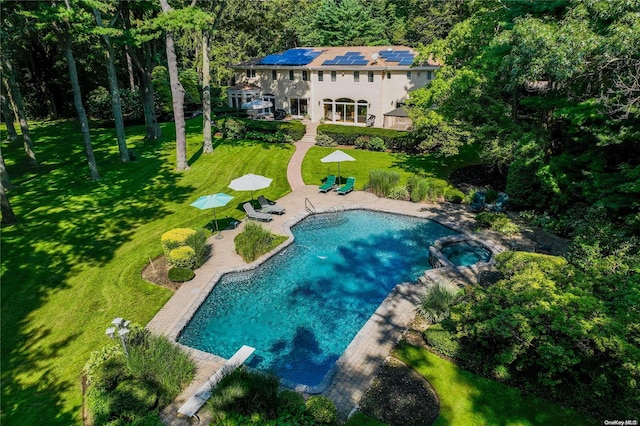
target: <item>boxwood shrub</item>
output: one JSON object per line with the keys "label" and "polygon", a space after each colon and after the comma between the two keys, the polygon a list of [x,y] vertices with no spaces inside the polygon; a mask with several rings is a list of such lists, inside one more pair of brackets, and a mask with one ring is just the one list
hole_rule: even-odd
{"label": "boxwood shrub", "polygon": [[185,282],[190,280],[194,278],[195,274],[191,269],[185,268],[173,267],[168,270],[168,277],[171,281],[176,282]]}
{"label": "boxwood shrub", "polygon": [[314,423],[312,424],[325,425],[331,425],[335,424],[337,417],[337,409],[334,403],[329,399],[323,396],[312,396],[306,400],[307,413]]}
{"label": "boxwood shrub", "polygon": [[350,126],[330,124],[322,124],[317,127],[317,133],[327,135],[334,139],[340,145],[347,145],[356,146],[356,141],[359,137],[368,136],[372,138],[376,137],[382,139],[387,148],[398,151],[404,151],[410,149],[413,145],[413,139],[409,132],[400,131],[389,129],[384,129],[368,127]]}

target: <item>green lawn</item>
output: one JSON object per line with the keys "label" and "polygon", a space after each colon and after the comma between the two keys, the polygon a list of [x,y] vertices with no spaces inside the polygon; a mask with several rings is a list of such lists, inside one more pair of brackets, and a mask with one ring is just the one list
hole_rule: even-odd
{"label": "green lawn", "polygon": [[439,357],[424,349],[401,343],[396,350],[395,355],[414,369],[431,383],[440,398],[440,415],[435,424],[440,425],[552,425],[588,425],[594,422],[574,411],[546,401],[531,395],[526,395],[516,389],[476,375],[458,367],[454,364]]}
{"label": "green lawn", "polygon": [[[340,171],[343,183],[347,177],[352,176],[356,178],[356,189],[361,189],[365,187],[369,178],[369,171],[375,169],[393,170],[401,174],[401,183],[405,183],[412,174],[421,174],[446,179],[452,171],[464,166],[480,163],[477,147],[463,146],[460,154],[454,157],[443,158],[437,158],[430,155],[410,155],[398,153],[389,153],[373,152],[354,149],[340,148],[351,156],[357,161],[340,162]],[[305,183],[310,185],[315,184],[320,185],[323,179],[328,175],[338,175],[338,163],[322,163],[320,159],[334,152],[336,148],[313,146],[303,160],[303,179]]]}
{"label": "green lawn", "polygon": [[[293,151],[293,146],[240,141],[217,143],[214,154],[200,155],[198,150],[202,140],[200,119],[188,122],[190,162],[193,168],[183,173],[174,172],[175,144],[171,142],[143,142],[143,127],[127,128],[129,146],[135,148],[139,161],[127,164],[119,163],[112,129],[94,129],[91,134],[102,180],[95,182],[90,179],[76,122],[32,123],[32,133],[40,166],[33,169],[26,167],[21,143],[3,143],[2,149],[15,189],[8,193],[19,222],[2,230],[2,332],[1,341],[2,371],[2,425],[27,425],[34,424],[67,425],[81,422],[81,402],[80,371],[91,351],[112,343],[105,335],[105,329],[117,315],[145,325],[171,295],[169,291],[141,280],[140,272],[149,259],[161,254],[160,235],[173,227],[201,227],[213,219],[213,213],[188,206],[199,196],[223,191],[237,197],[228,206],[217,210],[218,217],[242,217],[241,204],[250,198],[250,193],[230,190],[226,185],[234,178],[246,173],[255,173],[272,177],[275,181],[263,192],[269,199],[278,199],[290,190],[286,177],[286,166]],[[171,124],[164,124],[162,141],[172,141],[175,135]]]}

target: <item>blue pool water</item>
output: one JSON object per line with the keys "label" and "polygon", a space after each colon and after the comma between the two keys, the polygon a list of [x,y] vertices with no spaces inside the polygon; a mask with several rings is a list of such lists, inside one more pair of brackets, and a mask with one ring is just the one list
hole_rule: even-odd
{"label": "blue pool water", "polygon": [[442,254],[448,258],[455,266],[468,266],[473,265],[479,262],[486,262],[491,258],[491,253],[483,247],[465,242],[458,242],[445,245],[441,248]]}
{"label": "blue pool water", "polygon": [[450,229],[431,221],[404,216],[359,210],[310,216],[293,227],[294,243],[253,271],[224,275],[178,338],[179,343],[228,358],[244,344],[257,348],[249,366],[274,373],[292,382],[309,386],[317,386],[357,333],[396,284],[413,280],[429,268],[428,247],[438,238],[456,233]]}

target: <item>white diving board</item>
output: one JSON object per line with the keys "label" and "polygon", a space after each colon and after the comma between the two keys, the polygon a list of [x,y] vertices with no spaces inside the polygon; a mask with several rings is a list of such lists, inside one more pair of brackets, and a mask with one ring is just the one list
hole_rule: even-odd
{"label": "white diving board", "polygon": [[177,410],[179,414],[189,417],[193,417],[201,408],[206,402],[212,394],[212,390],[225,375],[235,370],[247,360],[254,352],[255,348],[249,346],[243,345],[214,375],[210,377],[208,381],[190,398]]}

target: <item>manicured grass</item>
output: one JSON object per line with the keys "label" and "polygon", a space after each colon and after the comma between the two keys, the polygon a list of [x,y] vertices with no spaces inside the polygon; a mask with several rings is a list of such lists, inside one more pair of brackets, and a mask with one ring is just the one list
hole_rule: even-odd
{"label": "manicured grass", "polygon": [[143,142],[144,127],[127,127],[128,142],[140,161],[123,164],[118,159],[113,129],[92,129],[92,140],[102,180],[90,181],[77,121],[30,123],[39,165],[33,169],[27,166],[21,143],[3,143],[2,150],[15,189],[9,191],[9,198],[20,223],[2,230],[1,354],[2,358],[2,425],[29,425],[33,424],[64,425],[81,423],[81,370],[91,351],[114,343],[105,336],[105,330],[114,317],[121,316],[145,325],[171,296],[169,290],[150,284],[141,279],[140,272],[149,259],[161,254],[160,234],[174,227],[202,227],[214,219],[212,210],[201,211],[188,205],[201,195],[224,192],[237,197],[225,207],[217,209],[218,218],[245,216],[240,205],[250,199],[250,192],[236,192],[226,187],[231,180],[246,173],[262,174],[274,179],[272,185],[262,192],[268,199],[278,199],[290,190],[286,177],[286,166],[293,151],[293,146],[240,141],[215,141],[214,154],[201,155],[201,118],[188,121],[188,148],[191,170],[176,174],[174,132],[172,123],[164,124],[162,141]]}
{"label": "manicured grass", "polygon": [[[369,171],[375,169],[393,170],[400,173],[400,184],[405,183],[412,174],[419,174],[447,179],[451,172],[461,167],[480,163],[477,147],[464,146],[458,156],[445,158],[437,158],[431,155],[424,155],[416,156],[398,153],[374,152],[343,147],[339,148],[357,160],[340,163],[340,172],[343,182],[350,176],[356,177],[356,189],[360,190],[365,186],[369,178]],[[336,150],[335,148],[313,146],[303,160],[302,173],[304,182],[309,185],[320,185],[327,175],[338,175],[338,163],[321,163],[321,159]]]}
{"label": "manicured grass", "polygon": [[395,355],[413,368],[430,382],[440,398],[440,415],[435,425],[539,425],[543,424],[556,425],[583,425],[594,424],[594,422],[574,411],[530,395],[526,395],[516,389],[479,376],[460,368],[448,361],[444,360],[425,349],[401,343],[395,351]]}

